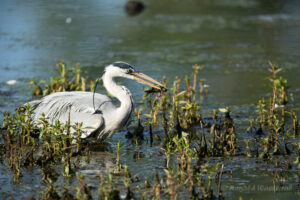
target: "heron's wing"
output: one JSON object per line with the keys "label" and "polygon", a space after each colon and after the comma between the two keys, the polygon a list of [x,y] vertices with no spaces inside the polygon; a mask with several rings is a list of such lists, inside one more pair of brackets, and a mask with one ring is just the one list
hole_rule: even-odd
{"label": "heron's wing", "polygon": [[89,92],[60,92],[49,95],[45,97],[40,100],[36,100],[28,103],[33,110],[33,114],[32,118],[36,121],[42,117],[42,113],[44,113],[49,122],[53,124],[58,120],[63,123],[66,123],[69,119],[69,115],[71,124],[79,123],[83,123],[84,132],[81,137],[85,138],[95,131],[102,131],[99,129],[103,129],[104,124],[104,120],[102,114],[102,110],[107,108],[113,106],[111,99],[103,95],[99,94],[95,94],[95,103],[96,113],[93,106],[93,93]]}

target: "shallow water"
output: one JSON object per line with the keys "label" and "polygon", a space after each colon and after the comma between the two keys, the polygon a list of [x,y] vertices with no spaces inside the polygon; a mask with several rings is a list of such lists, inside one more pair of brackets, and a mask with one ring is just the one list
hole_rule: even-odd
{"label": "shallow water", "polygon": [[[231,107],[234,116],[240,116],[237,120],[242,137],[246,137],[245,128],[249,114],[254,113],[256,101],[267,94],[270,90],[265,79],[268,74],[267,65],[269,60],[285,68],[282,74],[289,81],[295,100],[295,106],[299,108],[300,62],[300,24],[299,1],[288,0],[270,1],[272,0],[252,1],[245,0],[233,1],[190,0],[186,2],[172,0],[157,1],[151,0],[145,1],[146,7],[145,11],[136,17],[128,17],[123,10],[123,1],[96,0],[84,1],[39,1],[1,0],[0,12],[0,111],[12,111],[19,105],[32,99],[31,90],[27,83],[32,79],[47,79],[57,74],[55,63],[62,59],[68,62],[80,62],[90,78],[94,79],[99,77],[105,65],[120,60],[131,63],[139,70],[159,80],[165,75],[170,78],[191,73],[193,63],[206,67],[199,74],[209,86],[209,94],[203,105],[203,113],[210,113],[212,108]],[[153,164],[152,155],[158,151],[160,147],[142,147],[145,157],[137,161],[132,158],[136,148],[126,144],[127,154],[122,161],[128,164],[138,174],[161,164]],[[264,171],[235,167],[234,178],[225,180],[226,184],[240,185],[247,182],[258,185],[271,185],[270,177],[262,175]],[[246,189],[229,189],[224,195],[228,197],[251,197],[269,199],[284,197],[295,197],[292,189],[286,192],[278,192],[278,197],[272,193],[251,192]],[[0,165],[0,184],[7,187],[1,187],[0,191],[15,194],[21,190],[30,195],[32,189],[26,183],[19,185],[12,185],[7,170]],[[123,81],[132,92],[137,102],[142,94],[142,86],[127,80]],[[125,141],[123,133],[119,132],[109,141],[116,145],[117,140]],[[31,177],[37,186],[41,185],[38,172],[33,171]],[[6,82],[14,79],[18,82],[10,87]],[[292,181],[300,181],[293,176]]]}

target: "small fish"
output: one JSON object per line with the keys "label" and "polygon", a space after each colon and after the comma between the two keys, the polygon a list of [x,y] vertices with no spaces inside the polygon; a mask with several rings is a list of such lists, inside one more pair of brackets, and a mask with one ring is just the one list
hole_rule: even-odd
{"label": "small fish", "polygon": [[154,87],[148,89],[147,88],[144,92],[148,94],[155,93],[165,92],[168,90],[166,88],[162,88],[162,86],[160,90],[156,88],[152,88]]}

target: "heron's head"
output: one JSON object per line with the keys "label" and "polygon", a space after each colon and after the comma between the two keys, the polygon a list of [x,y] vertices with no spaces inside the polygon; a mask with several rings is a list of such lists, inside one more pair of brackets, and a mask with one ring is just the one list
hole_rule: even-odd
{"label": "heron's head", "polygon": [[148,85],[159,90],[163,90],[165,91],[166,89],[162,84],[148,76],[135,70],[130,64],[123,62],[119,61],[112,64],[111,64],[105,68],[105,74],[109,74],[113,77],[122,77],[130,79],[135,80],[140,83]]}

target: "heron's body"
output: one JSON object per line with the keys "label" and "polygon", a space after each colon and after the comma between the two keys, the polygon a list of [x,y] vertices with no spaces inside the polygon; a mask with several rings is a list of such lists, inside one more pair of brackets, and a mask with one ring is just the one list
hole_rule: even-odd
{"label": "heron's body", "polygon": [[[41,118],[44,112],[46,119],[48,119],[49,123],[54,124],[57,120],[63,123],[70,121],[71,124],[82,123],[82,133],[81,138],[92,137],[98,141],[102,141],[113,134],[117,130],[124,127],[128,122],[133,110],[133,102],[130,91],[124,86],[117,85],[114,81],[114,77],[121,77],[133,79],[138,74],[129,64],[120,62],[107,66],[102,79],[105,87],[111,95],[115,96],[120,102],[120,106],[116,106],[110,98],[104,95],[98,94],[96,93],[93,100],[93,92],[62,92],[56,93],[46,96],[40,100],[31,101],[29,104],[33,110],[32,120],[37,121]],[[140,80],[137,78],[135,79],[143,83],[150,84]],[[150,78],[140,73],[139,74],[144,76],[149,79]],[[156,85],[152,85],[150,86],[159,87]]]}

